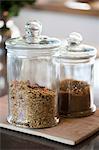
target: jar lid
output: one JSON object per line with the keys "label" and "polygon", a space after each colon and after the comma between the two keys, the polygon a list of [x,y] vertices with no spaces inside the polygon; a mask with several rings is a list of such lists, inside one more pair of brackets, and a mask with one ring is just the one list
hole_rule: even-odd
{"label": "jar lid", "polygon": [[51,38],[46,36],[41,35],[42,29],[42,24],[37,20],[32,20],[34,21],[27,22],[25,26],[25,36],[23,37],[13,38],[6,41],[6,46],[9,50],[9,48],[12,49],[46,49],[50,48],[51,49],[59,47],[61,44],[60,40],[59,40],[55,38]]}
{"label": "jar lid", "polygon": [[61,50],[59,55],[61,58],[65,58],[75,60],[88,59],[92,57],[95,57],[96,56],[96,52],[97,52],[95,48],[91,46],[84,44],[82,44],[83,39],[81,35],[79,33],[73,32],[73,34],[72,32],[64,43],[63,45],[64,45],[62,49],[62,52]]}

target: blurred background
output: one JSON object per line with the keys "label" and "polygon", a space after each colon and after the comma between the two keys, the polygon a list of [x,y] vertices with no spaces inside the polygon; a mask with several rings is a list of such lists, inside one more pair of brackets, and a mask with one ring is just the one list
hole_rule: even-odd
{"label": "blurred background", "polygon": [[[5,43],[4,45],[5,40],[11,37],[14,37],[23,36],[25,31],[24,30],[24,26],[27,21],[34,19],[38,19],[42,22],[43,28],[43,34],[50,36],[55,37],[62,39],[66,38],[71,32],[77,32],[81,33],[84,38],[84,43],[91,45],[92,45],[97,48],[98,51],[99,49],[99,0],[0,0],[0,96],[4,95],[7,93],[7,89],[6,68],[6,54]],[[98,68],[97,70],[98,65],[96,63],[95,76],[95,82],[99,81],[98,76]],[[98,57],[98,52],[97,54],[97,59]]]}

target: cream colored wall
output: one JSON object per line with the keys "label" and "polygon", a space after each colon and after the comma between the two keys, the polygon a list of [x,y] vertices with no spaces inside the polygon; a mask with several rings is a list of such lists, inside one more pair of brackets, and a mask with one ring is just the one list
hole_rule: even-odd
{"label": "cream colored wall", "polygon": [[85,42],[94,46],[98,48],[99,48],[99,18],[97,17],[79,15],[75,15],[63,13],[53,12],[48,11],[44,11],[29,9],[22,9],[18,17],[14,18],[13,18],[17,26],[19,27],[22,34],[24,33],[24,24],[29,20],[35,19],[39,19],[42,22],[43,26],[43,33],[50,36],[54,36],[60,38],[65,38],[69,35],[68,34],[74,31],[79,32],[83,35],[84,39],[84,43]]}

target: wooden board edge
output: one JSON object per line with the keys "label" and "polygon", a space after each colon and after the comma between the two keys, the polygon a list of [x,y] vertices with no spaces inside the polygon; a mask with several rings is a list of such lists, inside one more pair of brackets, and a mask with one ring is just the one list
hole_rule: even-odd
{"label": "wooden board edge", "polygon": [[61,143],[69,145],[74,145],[79,144],[75,141],[74,141],[67,139],[62,138],[54,136],[53,136],[46,134],[36,131],[33,131],[36,129],[32,130],[34,129],[26,129],[26,127],[24,131],[24,128],[16,127],[18,126],[13,126],[8,124],[0,123],[0,127],[3,128],[8,129],[14,131],[21,132],[26,134],[30,134],[31,135],[40,137],[50,140]]}

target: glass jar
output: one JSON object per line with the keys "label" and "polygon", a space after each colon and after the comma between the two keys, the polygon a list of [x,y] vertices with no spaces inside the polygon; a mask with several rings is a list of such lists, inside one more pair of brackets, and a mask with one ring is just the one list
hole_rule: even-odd
{"label": "glass jar", "polygon": [[42,24],[38,21],[31,21],[33,22],[28,22],[25,27],[26,32],[25,36],[20,38],[10,39],[6,42],[7,52],[7,59],[8,57],[7,64],[8,77],[9,87],[9,108],[8,117],[7,119],[9,123],[16,125],[28,127],[33,128],[41,128],[50,127],[55,125],[59,122],[57,104],[58,93],[57,90],[58,90],[57,85],[57,79],[55,71],[55,65],[53,62],[53,56],[56,50],[58,50],[61,43],[58,39],[52,38],[50,38],[46,36],[41,36]]}
{"label": "glass jar", "polygon": [[61,53],[57,53],[56,57],[56,61],[57,65],[60,69],[59,84],[58,103],[59,104],[58,106],[59,114],[66,117],[81,117],[90,115],[95,112],[96,108],[95,104],[94,106],[93,87],[93,78],[94,66],[94,62],[96,54],[96,49],[90,46],[83,44],[81,44],[82,40],[82,36],[78,33],[73,32],[70,35],[67,39],[60,52]]}

